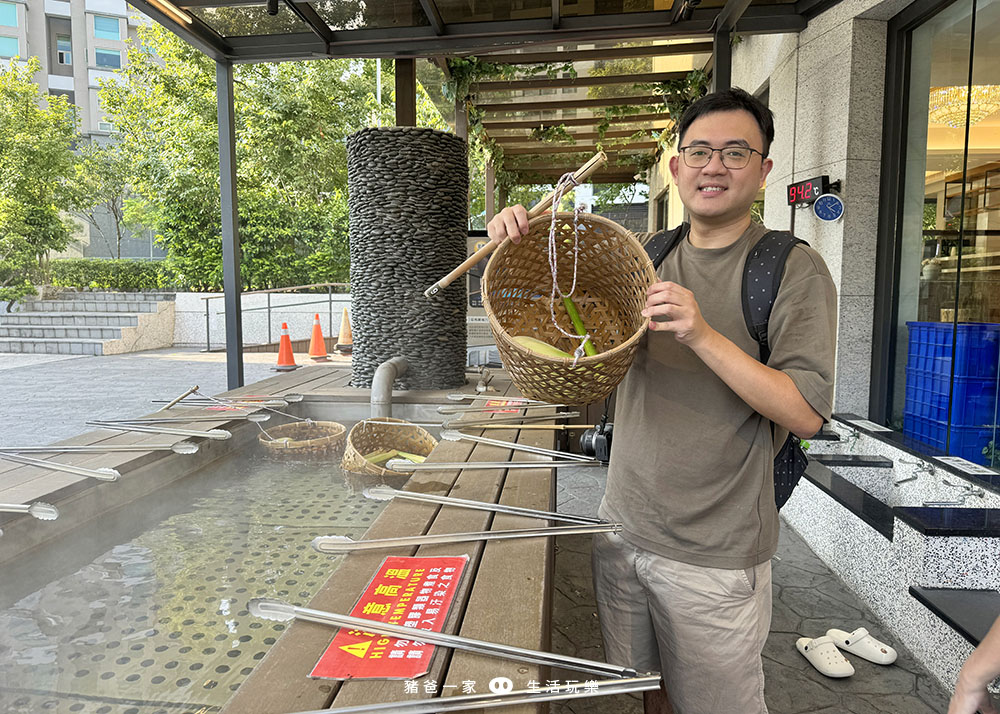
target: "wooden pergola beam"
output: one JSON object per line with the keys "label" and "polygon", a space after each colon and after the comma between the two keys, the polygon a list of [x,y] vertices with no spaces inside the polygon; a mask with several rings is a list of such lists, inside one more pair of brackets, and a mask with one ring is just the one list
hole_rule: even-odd
{"label": "wooden pergola beam", "polygon": [[[603,121],[603,117],[578,117],[562,119],[528,120],[506,120],[484,121],[483,126],[487,132],[498,130],[528,130],[553,126],[591,126],[595,127]],[[665,111],[661,113],[643,113],[618,117],[610,118],[610,124],[656,122],[668,122],[670,118],[669,114]]]}
{"label": "wooden pergola beam", "polygon": [[537,112],[568,109],[616,106],[639,106],[663,103],[663,97],[659,95],[644,96],[612,97],[593,99],[583,99],[541,102],[537,101],[525,101],[487,104],[477,104],[479,110],[487,113],[512,112]]}
{"label": "wooden pergola beam", "polygon": [[[536,144],[540,141],[532,138],[530,135],[519,135],[515,136],[495,136],[491,137],[497,144],[518,144],[531,143]],[[651,128],[647,129],[640,129],[610,130],[604,133],[604,139],[617,138],[623,138],[631,136],[637,132],[641,131],[645,132],[661,130],[665,127]],[[602,138],[599,132],[570,133],[569,136],[575,141],[590,141]],[[559,145],[557,141],[554,145]]]}
{"label": "wooden pergola beam", "polygon": [[[610,171],[598,172],[590,177],[589,182],[596,184],[621,183],[633,183],[638,172],[637,168],[627,170],[610,172]],[[556,183],[565,173],[574,171],[574,167],[566,167],[565,170],[532,171],[532,180],[525,183]],[[536,177],[541,180],[535,182]]]}
{"label": "wooden pergola beam", "polygon": [[566,88],[646,83],[650,84],[686,78],[687,72],[681,71],[673,72],[657,72],[627,75],[570,77],[562,78],[526,79],[503,81],[495,81],[481,82],[473,86],[475,92],[490,92],[553,88]]}
{"label": "wooden pergola beam", "polygon": [[[711,53],[713,49],[713,42],[698,42],[694,43],[586,50],[578,50],[571,53],[574,61],[590,61],[654,56],[669,56]],[[533,64],[560,63],[566,61],[567,51],[555,52],[489,54],[478,55],[480,58],[491,63],[502,64]]]}
{"label": "wooden pergola beam", "polygon": [[[576,145],[560,146],[543,144],[538,147],[504,149],[504,156],[523,155],[542,155],[576,153],[584,153],[595,154],[599,148],[595,145]],[[657,141],[648,141],[646,142],[634,142],[614,147],[611,151],[638,151],[656,148]],[[605,153],[609,153],[609,147],[604,146]]]}

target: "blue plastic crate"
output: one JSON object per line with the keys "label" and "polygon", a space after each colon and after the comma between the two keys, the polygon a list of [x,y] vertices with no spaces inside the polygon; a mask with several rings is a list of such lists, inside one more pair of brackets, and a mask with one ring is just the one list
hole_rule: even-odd
{"label": "blue plastic crate", "polygon": [[907,368],[947,376],[951,375],[951,360],[955,360],[955,375],[965,377],[997,377],[1000,354],[1000,323],[958,323],[957,328],[957,347],[953,348],[954,325],[950,323],[912,321],[906,323],[909,330],[909,343]]}
{"label": "blue plastic crate", "polygon": [[[1000,386],[995,378],[964,377],[956,376],[953,383],[953,395],[950,420],[953,426],[977,426],[990,425],[996,422],[997,397]],[[904,412],[928,419],[948,422],[949,376],[907,368]]]}
{"label": "blue plastic crate", "polygon": [[[993,438],[993,427],[971,427],[951,426],[951,442],[948,454],[961,457],[978,464],[989,465],[988,460],[983,454],[983,450]],[[904,412],[904,420],[903,429],[904,435],[911,437],[944,454],[948,430],[948,423],[924,418],[914,414]]]}

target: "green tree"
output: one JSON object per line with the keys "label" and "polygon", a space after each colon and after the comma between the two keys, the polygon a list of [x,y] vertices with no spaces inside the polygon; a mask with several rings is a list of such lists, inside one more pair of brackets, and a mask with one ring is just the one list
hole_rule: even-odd
{"label": "green tree", "polygon": [[0,299],[13,301],[34,293],[32,280],[44,255],[50,250],[64,250],[71,236],[71,225],[62,213],[70,207],[71,197],[66,181],[74,172],[73,142],[77,135],[75,113],[64,96],[50,95],[43,97],[31,77],[41,69],[39,59],[31,58],[24,67],[12,60],[0,75]]}
{"label": "green tree", "polygon": [[[392,92],[384,91],[381,106],[375,102],[375,61],[328,59],[303,62],[235,66],[235,115],[237,146],[237,187],[242,247],[242,279],[247,289],[283,286],[305,282],[346,281],[348,274],[346,136],[369,125],[392,123]],[[131,47],[121,82],[104,84],[100,93],[103,106],[116,127],[124,154],[133,158],[133,189],[141,201],[126,202],[125,218],[143,222],[156,230],[157,240],[168,248],[167,263],[181,282],[197,288],[217,289],[221,284],[221,241],[215,63],[158,26],[139,28],[144,51]],[[446,127],[426,92],[419,92],[418,119],[424,126]],[[383,62],[383,87],[393,87],[392,64]]]}
{"label": "green tree", "polygon": [[[92,139],[79,148],[76,177],[73,186],[74,194],[73,209],[90,223],[92,230],[100,234],[108,250],[108,257],[121,259],[121,243],[129,226],[125,216],[127,201],[131,198],[132,158],[126,152],[124,146],[114,140],[102,144]],[[101,210],[111,217],[111,228],[97,219]]]}

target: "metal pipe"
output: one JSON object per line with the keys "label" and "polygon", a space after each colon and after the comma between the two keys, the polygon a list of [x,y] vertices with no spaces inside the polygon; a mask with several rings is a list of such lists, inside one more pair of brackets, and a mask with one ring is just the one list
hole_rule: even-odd
{"label": "metal pipe", "polygon": [[442,697],[409,702],[391,702],[301,712],[297,714],[362,714],[366,712],[392,712],[396,714],[436,714],[440,712],[448,712],[485,709],[526,704],[533,706],[537,703],[649,691],[660,688],[660,674],[654,674],[626,679],[594,680],[574,685],[571,689],[558,688],[554,691],[546,689],[535,689],[515,690],[503,693],[478,694]]}
{"label": "metal pipe", "polygon": [[[525,410],[540,409],[554,407],[566,407],[572,405],[558,404],[538,403],[540,404],[517,404],[505,406],[452,406],[442,405],[437,408],[437,412],[443,414],[482,413],[488,413],[497,412],[506,409],[514,409]],[[550,418],[559,418],[559,414],[553,414]]]}
{"label": "metal pipe", "polygon": [[333,554],[398,547],[420,546],[430,544],[448,544],[477,541],[518,539],[522,538],[603,533],[606,532],[617,533],[622,530],[622,524],[616,523],[600,523],[602,524],[563,526],[542,528],[435,534],[355,541],[347,536],[319,536],[313,539],[312,547],[320,553]]}
{"label": "metal pipe", "polygon": [[469,441],[507,448],[512,450],[533,453],[559,459],[569,459],[581,461],[597,461],[592,457],[547,449],[511,442],[464,434],[455,430],[442,430],[441,439],[452,441]]}
{"label": "metal pipe", "polygon": [[46,460],[22,456],[12,453],[0,452],[0,458],[8,461],[55,471],[58,471],[105,481],[115,481],[120,477],[120,473],[115,469],[107,468],[90,469]]}
{"label": "metal pipe", "polygon": [[58,445],[17,447],[0,447],[0,454],[33,453],[95,453],[128,452],[171,451],[180,454],[193,454],[199,450],[199,446],[193,442],[182,441],[174,444],[123,444],[64,446]]}
{"label": "metal pipe", "polygon": [[268,598],[254,598],[248,604],[249,613],[254,616],[281,622],[297,619],[338,627],[357,628],[367,632],[412,640],[418,635],[421,642],[492,656],[497,656],[513,660],[589,673],[607,677],[628,678],[637,676],[638,672],[634,669],[600,662],[490,642],[418,628],[410,628],[358,617],[294,606],[282,601]]}
{"label": "metal pipe", "polygon": [[374,374],[371,389],[371,418],[391,417],[392,407],[392,392],[393,382],[408,371],[408,363],[405,358],[397,356],[379,365]]}
{"label": "metal pipe", "polygon": [[88,421],[86,424],[104,429],[168,435],[199,438],[206,438],[214,440],[226,440],[232,437],[231,432],[220,429],[212,429],[201,431],[123,422]]}
{"label": "metal pipe", "polygon": [[397,490],[387,486],[373,486],[363,490],[364,496],[370,499],[383,501],[397,499],[434,503],[457,507],[556,521],[583,524],[601,524],[607,522],[602,519],[505,505],[418,492]]}
{"label": "metal pipe", "polygon": [[102,423],[113,424],[149,424],[172,423],[218,422],[237,421],[244,420],[256,423],[269,421],[271,415],[264,412],[255,412],[247,414],[236,414],[228,412],[223,414],[213,415],[200,414],[183,417],[146,417],[131,419],[119,419],[103,420]]}
{"label": "metal pipe", "polygon": [[25,513],[39,520],[54,520],[58,518],[59,514],[58,509],[53,505],[39,501],[31,504],[0,504],[0,512],[19,513]]}
{"label": "metal pipe", "polygon": [[432,462],[416,463],[403,459],[390,459],[386,464],[386,468],[402,473],[406,473],[418,471],[457,470],[475,470],[557,468],[576,467],[598,467],[603,465],[598,461],[566,461],[544,460],[524,462],[503,461],[499,462]]}

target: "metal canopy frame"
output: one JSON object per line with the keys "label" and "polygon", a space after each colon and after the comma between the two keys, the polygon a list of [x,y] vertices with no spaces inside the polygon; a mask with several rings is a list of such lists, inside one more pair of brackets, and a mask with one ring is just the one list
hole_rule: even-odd
{"label": "metal canopy frame", "polygon": [[[525,64],[712,53],[709,61],[716,90],[730,85],[732,35],[801,32],[811,18],[836,4],[840,0],[800,0],[779,4],[754,5],[752,0],[727,0],[722,8],[699,7],[701,0],[673,0],[670,9],[618,14],[563,16],[561,0],[552,0],[548,18],[446,22],[434,0],[417,0],[425,23],[404,27],[333,29],[308,0],[281,0],[281,5],[306,27],[304,32],[225,37],[191,10],[264,5],[263,0],[129,0],[129,3],[217,62],[220,174],[228,381],[230,390],[244,385],[240,296],[240,243],[236,188],[233,64],[329,58],[390,58],[402,60],[412,78],[414,58],[429,58],[447,70],[443,56],[480,55],[497,64]],[[529,130],[557,124],[585,128],[573,136],[586,144],[546,148],[535,153],[553,160],[570,161],[574,152],[593,151],[597,125],[605,118],[571,117],[564,119],[512,119],[494,116],[483,121],[486,132]],[[664,72],[629,76],[522,80],[510,82],[482,82],[474,89],[478,93],[605,86],[623,83],[662,82],[677,74]],[[639,107],[660,103],[662,98],[652,94],[643,96],[537,102],[517,101],[478,104],[480,110],[494,114],[603,107],[626,104]],[[702,41],[626,48],[542,51],[518,51],[533,45],[644,39]],[[626,142],[605,148],[618,155],[652,149],[642,136],[627,142],[633,130],[606,131],[605,138],[626,138]],[[660,124],[669,120],[668,115],[639,109],[639,113],[606,120],[615,125]],[[607,168],[601,177],[604,182],[632,182],[633,173],[627,164]],[[564,172],[556,164],[528,164],[538,178],[555,181]],[[530,137],[494,135],[499,144],[525,143]],[[465,112],[457,112],[455,129],[464,136]],[[487,167],[487,184],[492,185],[494,167]],[[508,154],[526,154],[523,148],[510,147]],[[509,0],[492,0],[502,8]]]}

